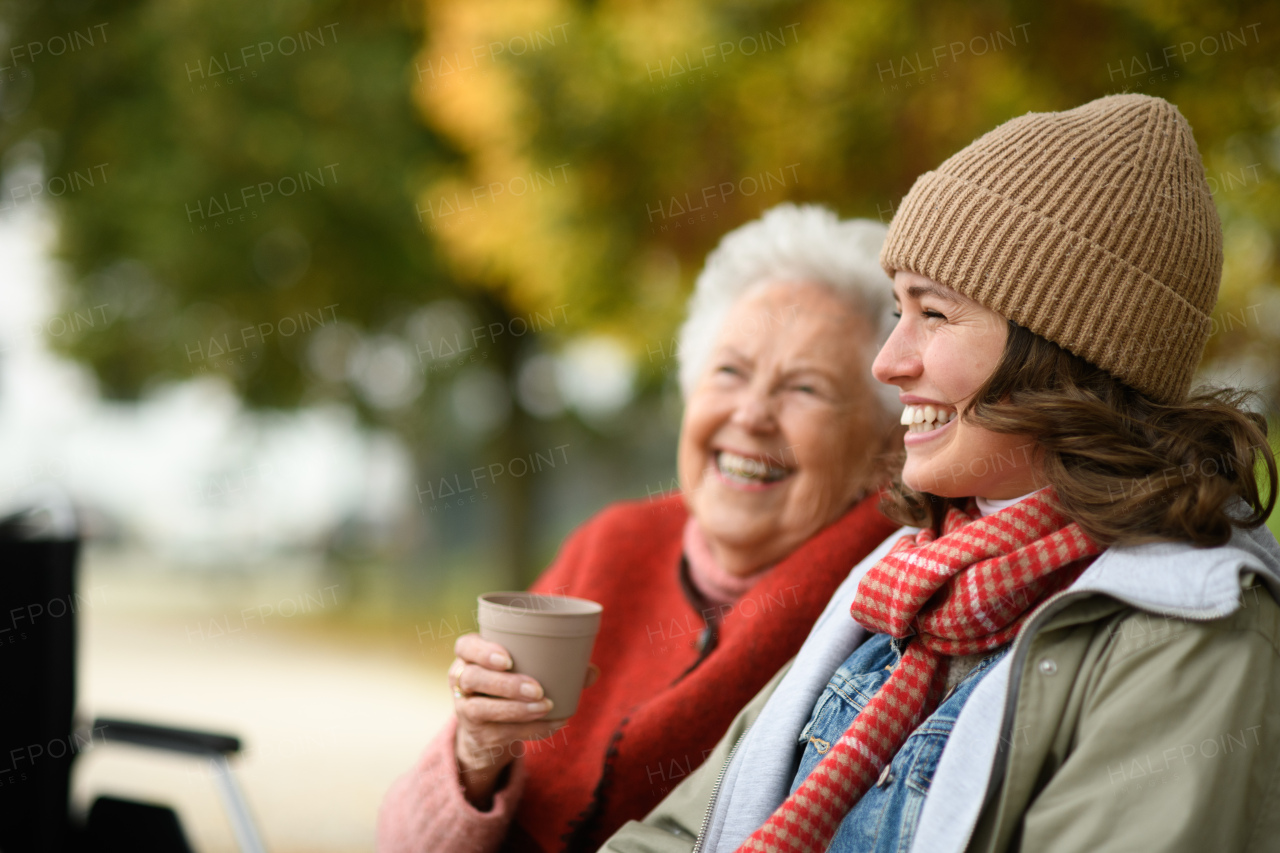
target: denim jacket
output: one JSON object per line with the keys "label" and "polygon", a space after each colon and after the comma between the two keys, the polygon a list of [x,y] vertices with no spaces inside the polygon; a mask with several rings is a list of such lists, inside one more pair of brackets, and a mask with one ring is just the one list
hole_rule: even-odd
{"label": "denim jacket", "polygon": [[[1007,647],[984,658],[944,699],[940,706],[909,736],[875,786],[868,790],[844,819],[828,850],[834,853],[896,853],[909,850],[923,804],[946,741],[965,701],[989,668],[1007,652]],[[796,790],[889,677],[906,645],[878,633],[857,648],[836,671],[815,705],[813,713],[798,739],[804,750],[791,790]]]}

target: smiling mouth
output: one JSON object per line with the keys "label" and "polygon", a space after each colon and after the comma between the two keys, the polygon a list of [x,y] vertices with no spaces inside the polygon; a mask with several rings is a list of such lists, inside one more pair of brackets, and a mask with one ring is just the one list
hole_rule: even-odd
{"label": "smiling mouth", "polygon": [[956,418],[958,414],[957,410],[931,405],[905,405],[901,418],[900,423],[908,427],[908,433],[924,433],[940,428]]}
{"label": "smiling mouth", "polygon": [[728,451],[718,451],[715,456],[715,463],[718,472],[728,480],[744,484],[765,484],[777,482],[784,479],[792,473],[790,469],[773,465],[764,460],[742,456]]}

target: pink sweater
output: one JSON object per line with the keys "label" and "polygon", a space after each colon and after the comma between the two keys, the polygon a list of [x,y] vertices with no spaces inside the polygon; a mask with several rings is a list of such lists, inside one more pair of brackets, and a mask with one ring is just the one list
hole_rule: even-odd
{"label": "pink sweater", "polygon": [[721,568],[696,520],[690,517],[683,530],[682,546],[692,584],[709,603],[716,605],[731,604],[748,592],[764,575],[764,568],[747,577],[736,577]]}
{"label": "pink sweater", "polygon": [[454,750],[457,720],[452,716],[423,753],[416,767],[393,785],[384,799],[378,824],[377,849],[380,853],[492,853],[500,847],[514,815],[525,784],[523,760],[513,761],[506,786],[495,792],[492,809],[486,812],[479,811],[466,800],[460,781]]}
{"label": "pink sweater", "polygon": [[[480,812],[466,800],[459,778],[454,751],[457,719],[451,716],[444,728],[428,746],[415,769],[398,780],[384,799],[378,830],[378,853],[424,853],[428,849],[442,853],[495,853],[501,846],[515,813],[526,779],[523,763],[519,758],[513,764],[507,784],[495,793],[492,810]],[[695,521],[691,517],[684,528],[683,543],[693,585],[713,604],[731,603],[751,588],[760,577],[735,578],[719,567]]]}

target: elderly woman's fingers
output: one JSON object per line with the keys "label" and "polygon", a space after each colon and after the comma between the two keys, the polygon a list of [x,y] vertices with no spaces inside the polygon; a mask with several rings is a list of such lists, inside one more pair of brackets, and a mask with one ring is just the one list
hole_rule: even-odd
{"label": "elderly woman's fingers", "polygon": [[525,723],[540,719],[551,710],[553,704],[549,698],[531,702],[492,698],[484,696],[464,696],[454,700],[455,710],[460,720],[470,728],[492,723]]}
{"label": "elderly woman's fingers", "polygon": [[459,658],[455,658],[450,665],[447,676],[448,683],[452,689],[458,687],[458,680],[467,663]]}
{"label": "elderly woman's fingers", "polygon": [[512,666],[512,660],[506,649],[501,645],[484,640],[476,633],[461,635],[455,643],[455,655],[462,660],[491,669],[501,671],[509,670]]}
{"label": "elderly woman's fingers", "polygon": [[463,694],[484,694],[489,696],[517,700],[541,700],[545,694],[539,682],[526,675],[498,672],[457,660],[455,664],[462,663],[451,681]]}

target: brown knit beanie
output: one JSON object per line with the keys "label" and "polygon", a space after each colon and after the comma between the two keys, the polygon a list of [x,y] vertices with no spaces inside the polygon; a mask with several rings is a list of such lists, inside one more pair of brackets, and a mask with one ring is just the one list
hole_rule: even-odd
{"label": "brown knit beanie", "polygon": [[1184,400],[1208,337],[1223,264],[1221,227],[1191,128],[1177,108],[1160,98],[1132,94],[1105,97],[1064,112],[1028,114],[1000,125],[916,180],[893,220],[879,259],[885,271],[908,270],[946,285],[1092,363],[1160,403]]}

